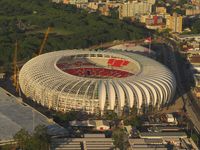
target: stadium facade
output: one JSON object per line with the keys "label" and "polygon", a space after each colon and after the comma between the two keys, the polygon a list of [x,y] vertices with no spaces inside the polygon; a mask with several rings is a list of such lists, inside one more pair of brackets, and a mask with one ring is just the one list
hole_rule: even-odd
{"label": "stadium facade", "polygon": [[113,110],[119,113],[123,111],[126,108],[136,108],[140,112],[145,112],[152,108],[158,109],[166,105],[171,102],[175,93],[176,85],[176,81],[174,76],[168,68],[154,60],[147,57],[132,53],[116,51],[109,52],[103,51],[71,50],[64,50],[44,54],[36,57],[27,62],[20,71],[19,78],[19,82],[22,92],[28,97],[42,105],[55,110],[65,112],[73,109],[78,110],[83,110],[89,113],[102,113],[106,110]]}

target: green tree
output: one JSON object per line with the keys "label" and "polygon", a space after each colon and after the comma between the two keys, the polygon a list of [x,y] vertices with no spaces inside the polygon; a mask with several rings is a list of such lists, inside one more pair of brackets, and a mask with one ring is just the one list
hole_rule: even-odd
{"label": "green tree", "polygon": [[14,136],[15,141],[17,141],[19,148],[23,149],[21,150],[26,150],[30,139],[31,137],[32,136],[28,133],[29,132],[24,129],[21,129],[21,130],[17,132]]}
{"label": "green tree", "polygon": [[141,121],[139,116],[131,116],[124,118],[124,124],[126,125],[130,125],[134,127],[140,127],[141,125]]}
{"label": "green tree", "polygon": [[34,142],[35,148],[36,146],[38,150],[48,150],[50,145],[50,137],[47,132],[47,128],[43,125],[38,125],[35,129],[35,130],[32,136],[33,144]]}
{"label": "green tree", "polygon": [[118,119],[117,113],[116,113],[113,111],[106,111],[104,115],[104,118],[107,120],[114,120]]}
{"label": "green tree", "polygon": [[112,18],[118,19],[119,17],[119,13],[118,8],[110,8],[110,14]]}
{"label": "green tree", "polygon": [[99,15],[98,13],[92,14],[87,13],[86,10],[79,9],[72,5],[65,5],[57,4],[53,3],[48,0],[33,0],[1,0],[0,3],[1,8],[0,11],[0,57],[0,65],[6,66],[6,65],[11,63],[13,54],[14,44],[17,38],[19,42],[19,54],[18,61],[31,59],[35,52],[36,55],[44,36],[44,33],[48,26],[53,26],[53,29],[49,35],[49,37],[45,46],[45,52],[48,52],[63,49],[85,48],[94,45],[115,40],[131,40],[143,38],[145,37],[148,30],[145,28],[132,23],[129,21],[123,21],[119,20],[117,16],[116,9],[111,10],[112,17],[107,17]]}
{"label": "green tree", "polygon": [[0,150],[15,150],[16,148],[16,146],[14,145],[3,145],[5,146],[0,146]]}
{"label": "green tree", "polygon": [[128,136],[124,130],[125,129],[118,128],[116,128],[113,130],[112,137],[113,138],[115,147],[120,149],[121,150],[127,150],[128,146],[129,146],[128,141]]}
{"label": "green tree", "polygon": [[23,150],[49,150],[50,142],[50,138],[48,134],[47,135],[47,130],[45,126],[40,125],[38,126],[37,126],[32,134],[30,134],[24,129],[22,129],[15,134],[14,137],[15,141],[17,141],[18,145],[19,148]]}
{"label": "green tree", "polygon": [[179,0],[179,4],[182,5],[189,3],[188,2],[188,0]]}
{"label": "green tree", "polygon": [[196,20],[192,26],[192,32],[196,34],[200,33],[200,19],[197,20],[197,22]]}

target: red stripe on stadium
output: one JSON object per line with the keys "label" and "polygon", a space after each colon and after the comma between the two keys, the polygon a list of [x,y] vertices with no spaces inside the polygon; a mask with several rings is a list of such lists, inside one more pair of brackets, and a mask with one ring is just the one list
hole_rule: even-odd
{"label": "red stripe on stadium", "polygon": [[114,67],[118,67],[125,66],[129,64],[129,60],[128,62],[127,60],[115,59],[112,58],[108,60],[108,65],[110,65]]}

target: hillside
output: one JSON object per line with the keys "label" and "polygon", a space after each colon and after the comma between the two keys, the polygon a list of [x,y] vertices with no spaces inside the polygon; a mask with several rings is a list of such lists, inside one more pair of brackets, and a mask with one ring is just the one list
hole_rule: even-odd
{"label": "hillside", "polygon": [[89,14],[84,10],[78,9],[73,6],[69,5],[63,5],[50,3],[49,0],[5,0],[1,0],[0,3],[1,8],[0,13],[0,66],[5,65],[12,61],[12,57],[14,48],[14,44],[17,38],[19,42],[19,51],[18,56],[20,60],[31,58],[35,53],[37,53],[45,32],[45,31],[49,25],[53,29],[49,35],[48,41],[45,47],[46,52],[50,51],[63,49],[82,48],[88,47],[92,45],[115,40],[125,40],[138,39],[143,37],[147,35],[147,30],[137,27],[132,24],[125,22],[119,20],[111,17],[105,17],[100,15],[96,13]]}

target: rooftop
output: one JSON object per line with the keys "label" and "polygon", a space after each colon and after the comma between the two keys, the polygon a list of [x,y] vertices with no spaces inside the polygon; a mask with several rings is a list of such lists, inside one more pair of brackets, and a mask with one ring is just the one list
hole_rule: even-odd
{"label": "rooftop", "polygon": [[153,52],[152,50],[140,45],[136,45],[135,43],[124,43],[126,44],[121,44],[113,46],[107,49],[110,50],[116,50],[129,51],[134,52],[140,54],[144,53],[142,54],[148,53],[155,54],[154,50]]}
{"label": "rooftop", "polygon": [[191,63],[200,63],[200,55],[196,55],[189,57],[190,64]]}
{"label": "rooftop", "polygon": [[83,126],[92,127],[106,125],[104,126],[109,126],[109,122],[105,120],[90,120],[78,121],[74,120],[76,121],[70,121],[70,125],[73,126]]}
{"label": "rooftop", "polygon": [[186,35],[177,35],[178,38],[185,38],[192,37],[190,38],[195,37],[200,37],[200,34],[188,34]]}
{"label": "rooftop", "polygon": [[58,134],[64,134],[68,132],[63,128],[54,122],[49,120],[46,116],[43,115],[33,108],[22,102],[17,98],[11,94],[0,87],[0,141],[3,140],[7,140],[12,139],[13,135],[17,132],[22,128],[26,129],[27,131],[32,132],[36,125],[46,125],[49,132],[49,133],[53,135]]}
{"label": "rooftop", "polygon": [[155,137],[156,138],[186,138],[187,136],[185,132],[142,132],[141,134],[140,132],[140,137],[143,138],[151,138],[149,137],[153,138]]}
{"label": "rooftop", "polygon": [[144,139],[139,138],[135,139],[129,139],[129,141],[132,145],[145,144],[153,144],[157,143],[162,144],[163,142],[163,140],[161,139]]}
{"label": "rooftop", "polygon": [[200,92],[200,87],[195,87],[195,92],[199,92],[198,93]]}
{"label": "rooftop", "polygon": [[166,117],[169,118],[174,118],[172,114],[166,114]]}

